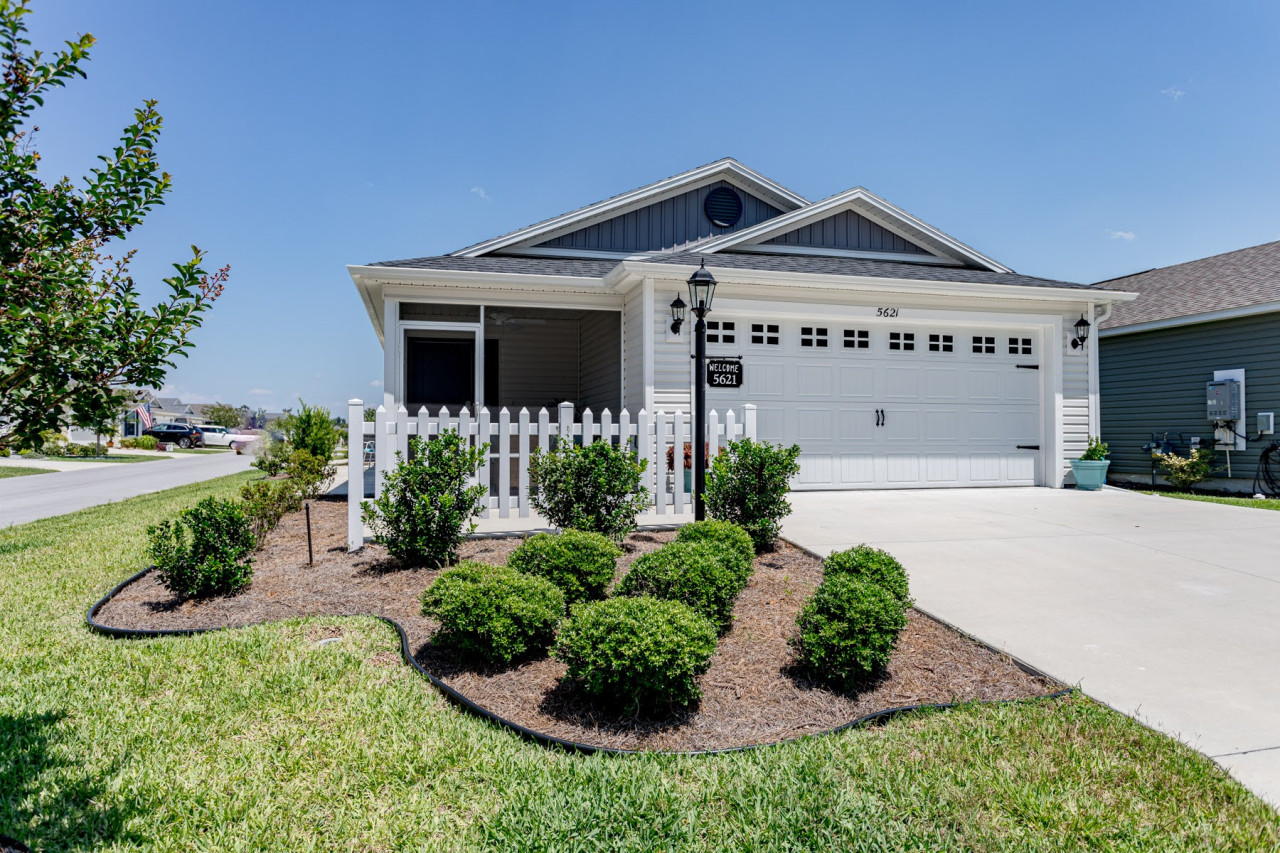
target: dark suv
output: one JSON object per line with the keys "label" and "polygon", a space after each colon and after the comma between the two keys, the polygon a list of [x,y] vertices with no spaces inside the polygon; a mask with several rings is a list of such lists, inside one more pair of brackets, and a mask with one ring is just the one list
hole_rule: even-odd
{"label": "dark suv", "polygon": [[187,424],[167,423],[157,423],[150,429],[146,430],[145,434],[154,437],[159,441],[177,444],[181,448],[189,448],[203,445],[203,436],[196,427]]}

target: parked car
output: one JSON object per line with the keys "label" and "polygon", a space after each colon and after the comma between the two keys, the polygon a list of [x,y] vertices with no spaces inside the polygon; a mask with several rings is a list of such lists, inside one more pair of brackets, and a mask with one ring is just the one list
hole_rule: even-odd
{"label": "parked car", "polygon": [[256,440],[258,435],[252,434],[243,434],[232,432],[226,427],[214,425],[202,425],[198,427],[202,435],[204,445],[210,447],[232,447],[236,444],[241,444]]}
{"label": "parked car", "polygon": [[146,430],[144,434],[155,437],[159,442],[173,443],[182,448],[189,448],[203,445],[203,437],[199,429],[189,424],[167,423],[156,423],[151,429]]}

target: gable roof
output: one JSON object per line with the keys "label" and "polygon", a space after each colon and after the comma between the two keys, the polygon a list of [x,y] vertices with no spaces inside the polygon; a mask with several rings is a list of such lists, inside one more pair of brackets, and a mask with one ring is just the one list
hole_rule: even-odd
{"label": "gable roof", "polygon": [[705,254],[732,250],[741,251],[749,247],[765,248],[766,242],[828,218],[843,211],[850,211],[868,219],[912,244],[923,248],[936,257],[963,265],[1007,273],[1011,270],[874,194],[862,187],[856,187],[737,232],[705,242],[697,249]]}
{"label": "gable roof", "polygon": [[789,211],[808,204],[806,199],[761,174],[750,169],[732,158],[724,158],[705,165],[664,179],[450,253],[457,257],[476,257],[520,245],[544,242],[687,191],[701,184],[724,180],[754,194],[782,211]]}
{"label": "gable roof", "polygon": [[1275,303],[1280,310],[1280,240],[1184,263],[1099,282],[1107,286],[1140,293],[1136,301],[1116,305],[1111,315],[1101,326],[1107,330],[1200,316]]}

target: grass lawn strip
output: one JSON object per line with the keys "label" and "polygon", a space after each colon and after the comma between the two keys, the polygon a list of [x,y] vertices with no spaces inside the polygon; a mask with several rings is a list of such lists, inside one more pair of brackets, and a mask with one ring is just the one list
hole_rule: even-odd
{"label": "grass lawn strip", "polygon": [[145,526],[209,494],[232,495],[255,474],[247,473],[0,530],[0,831],[45,850],[685,849],[1263,850],[1280,847],[1280,817],[1203,756],[1083,697],[915,714],[875,727],[754,751],[710,757],[581,757],[537,747],[453,708],[399,657],[394,629],[373,619],[321,617],[190,637],[121,642],[94,635],[82,623],[84,611],[123,575],[144,567]]}
{"label": "grass lawn strip", "polygon": [[1280,511],[1280,499],[1267,498],[1257,499],[1250,497],[1237,497],[1206,495],[1193,493],[1170,492],[1162,491],[1146,491],[1145,494],[1156,495],[1164,497],[1221,504],[1251,508]]}
{"label": "grass lawn strip", "polygon": [[27,476],[50,473],[57,473],[56,469],[20,466],[0,466],[0,479],[15,477]]}

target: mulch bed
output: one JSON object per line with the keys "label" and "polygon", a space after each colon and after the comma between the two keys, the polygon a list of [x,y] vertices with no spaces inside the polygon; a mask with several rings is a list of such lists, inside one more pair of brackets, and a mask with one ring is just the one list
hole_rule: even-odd
{"label": "mulch bed", "polygon": [[[346,502],[323,500],[311,504],[316,565],[306,565],[306,533],[302,512],[286,516],[258,555],[252,586],[237,596],[199,602],[175,598],[150,574],[127,586],[97,614],[98,621],[111,627],[150,630],[244,626],[291,617],[318,615],[380,615],[394,620],[404,627],[418,661],[435,675],[485,709],[536,731],[593,746],[651,750],[711,750],[771,742],[821,732],[875,711],[908,705],[975,700],[991,701],[1041,696],[1062,688],[1058,683],[1027,673],[1011,661],[913,609],[886,675],[860,691],[841,695],[797,672],[787,640],[794,634],[796,613],[822,578],[821,562],[785,541],[756,559],[753,578],[736,603],[734,625],[721,639],[710,669],[702,678],[703,699],[695,708],[656,719],[625,718],[593,706],[560,681],[565,666],[547,656],[500,669],[470,667],[431,640],[437,624],[420,613],[420,596],[440,571],[398,568],[379,545],[351,554],[346,553]],[[463,558],[501,564],[519,542],[519,538],[470,539],[460,550]],[[673,532],[636,532],[627,538],[618,576],[624,575],[634,558],[671,540]]]}

